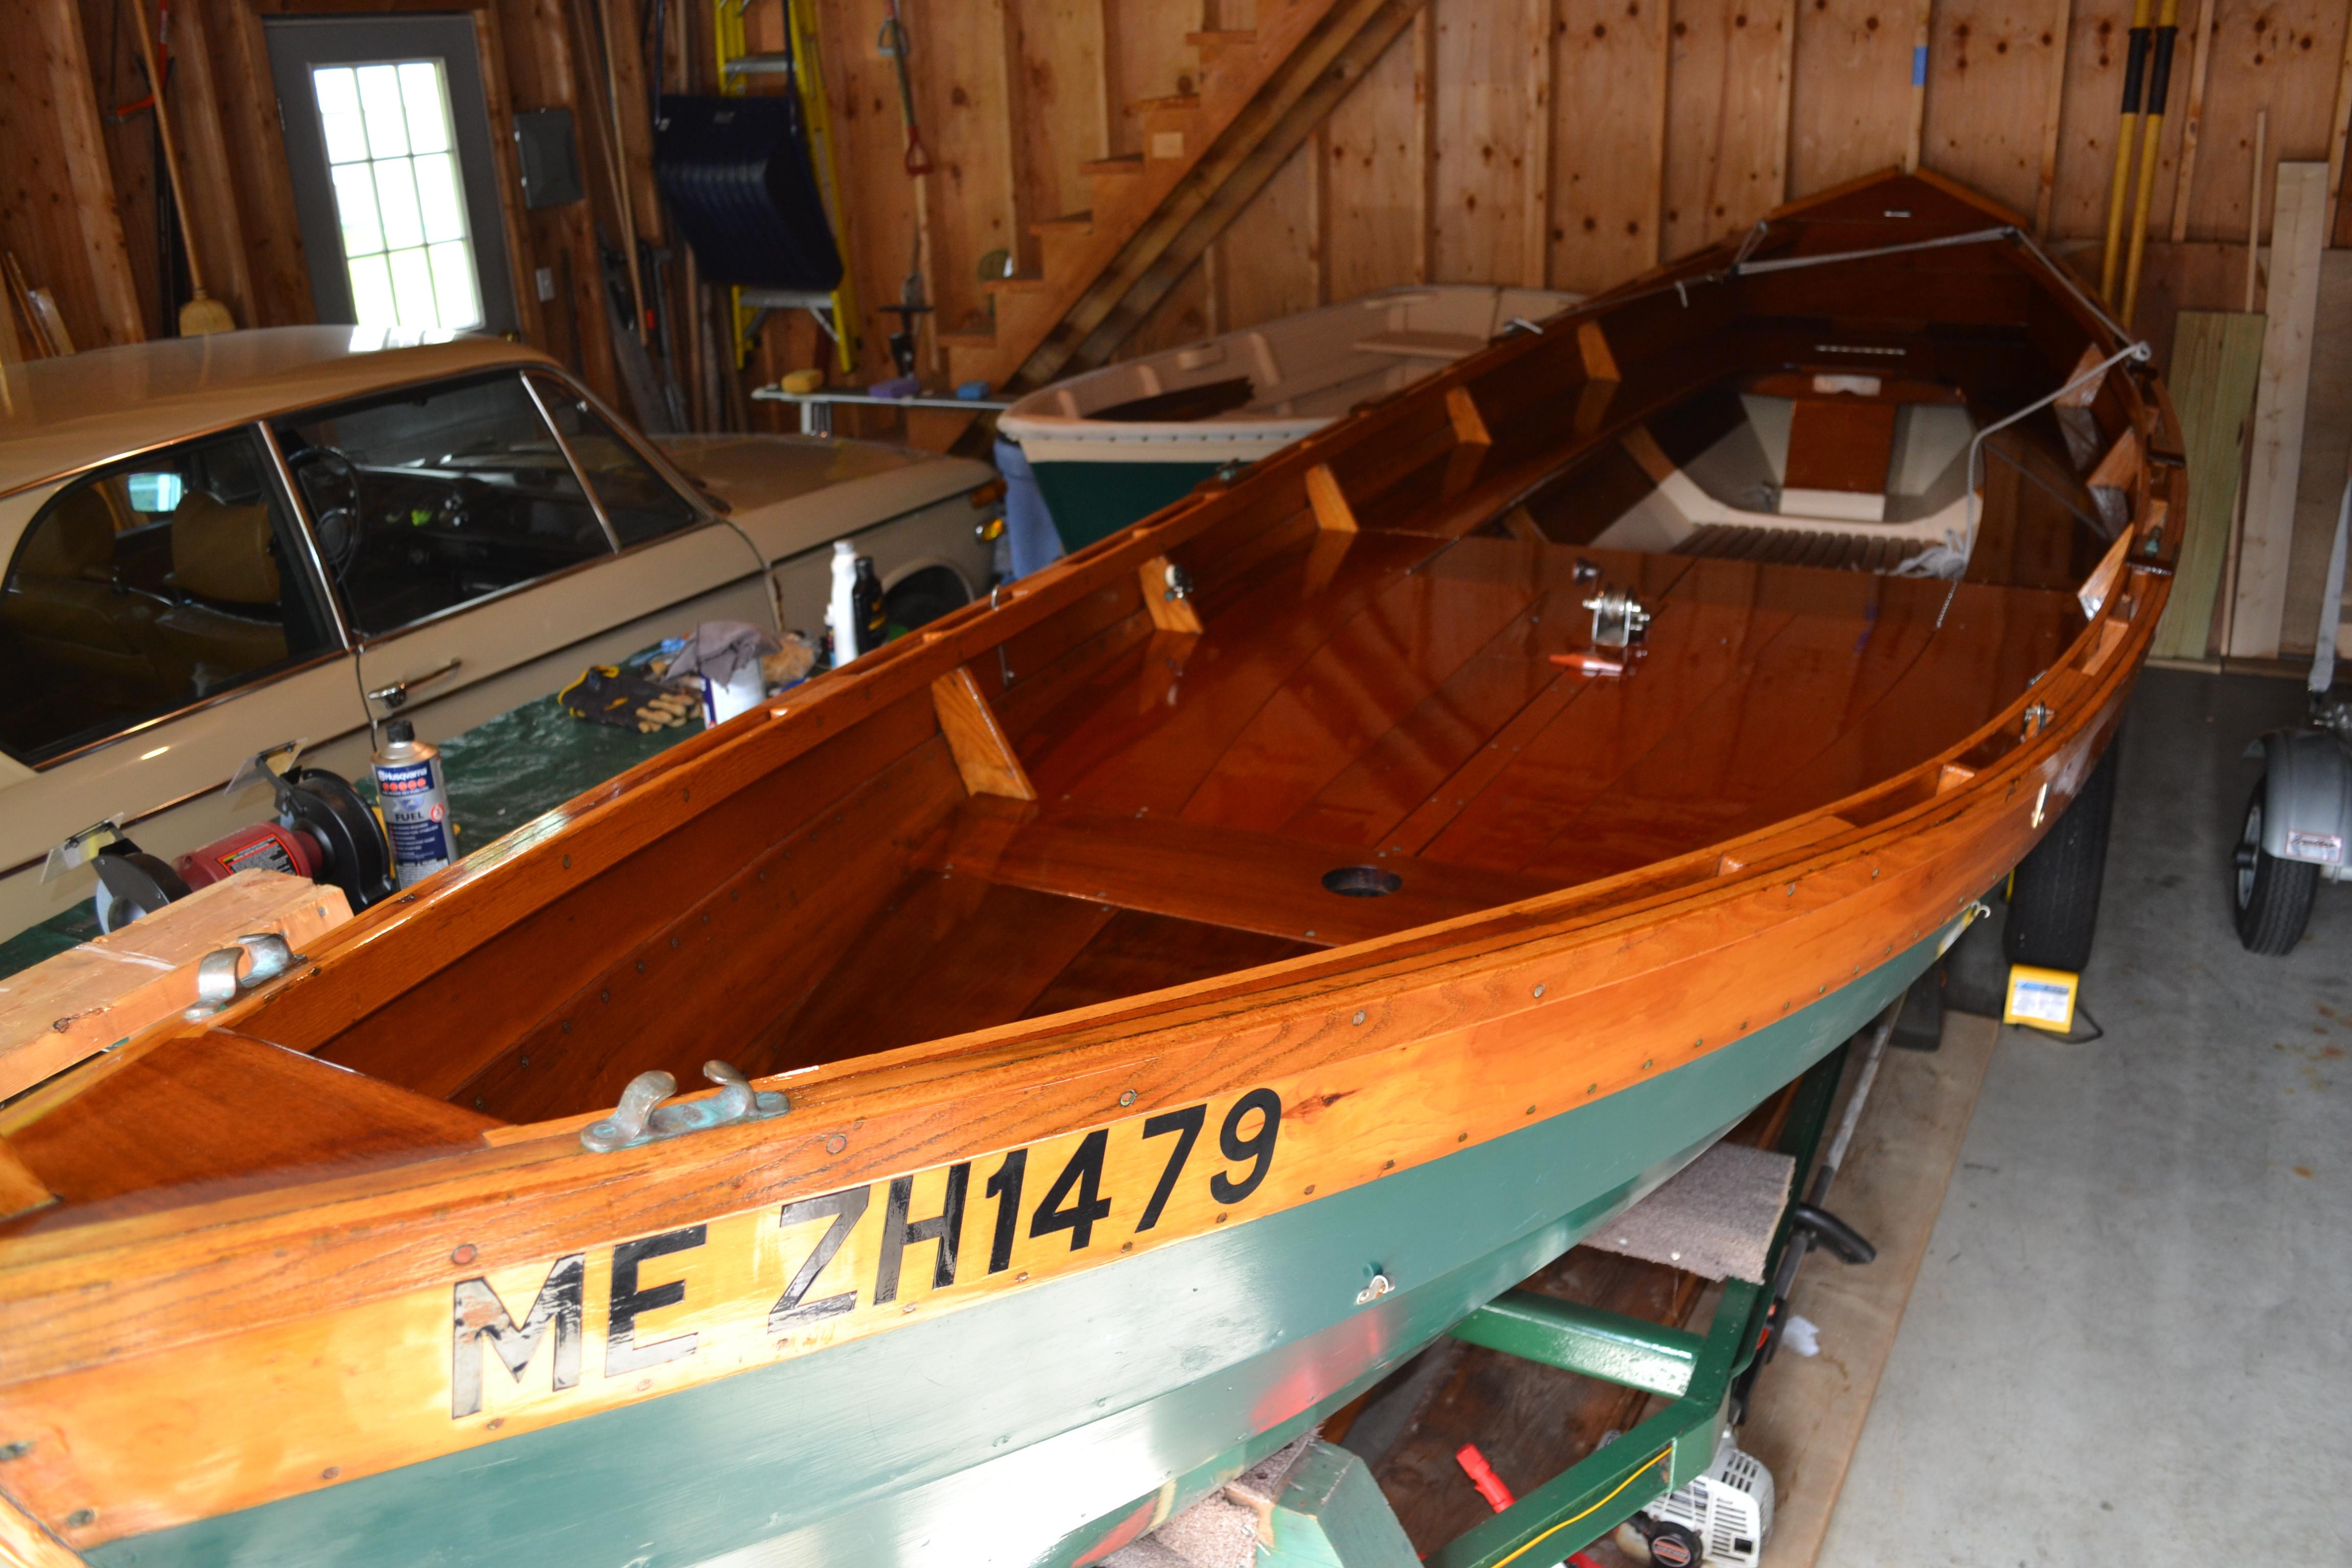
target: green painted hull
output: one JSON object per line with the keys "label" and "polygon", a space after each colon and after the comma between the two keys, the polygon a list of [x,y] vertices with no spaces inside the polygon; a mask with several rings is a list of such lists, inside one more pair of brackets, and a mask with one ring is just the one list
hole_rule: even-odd
{"label": "green painted hull", "polygon": [[[1927,966],[1937,949],[1931,938],[1828,998],[1745,1039],[1586,1108],[1316,1203],[941,1317],[487,1447],[91,1551],[103,1568],[401,1568],[477,1563],[753,1564],[1072,1564],[1119,1521],[1181,1507],[1359,1392],[1438,1334],[1560,1253],[1699,1152],[1761,1100],[1848,1037]],[[1375,1269],[1399,1282],[1396,1292],[1366,1308],[1354,1298]]]}
{"label": "green painted hull", "polygon": [[1066,549],[1075,552],[1149,516],[1185,496],[1221,466],[1213,462],[1032,462],[1033,472]]}

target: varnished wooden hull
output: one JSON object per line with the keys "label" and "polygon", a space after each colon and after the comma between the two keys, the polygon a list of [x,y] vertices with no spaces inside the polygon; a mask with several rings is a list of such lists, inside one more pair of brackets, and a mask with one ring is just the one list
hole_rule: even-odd
{"label": "varnished wooden hull", "polygon": [[[1701,275],[1685,305],[1670,279],[1490,352],[844,671],[692,742],[341,929],[293,973],[204,1026],[158,1030],[0,1114],[9,1148],[58,1199],[0,1233],[0,1526],[118,1563],[488,1562],[644,1541],[645,1562],[1076,1561],[1332,1405],[1675,1166],[1886,1001],[2074,799],[2114,730],[2165,596],[2184,494],[2176,433],[2156,385],[2116,370],[2084,416],[2131,464],[2114,546],[1999,510],[1977,550],[1990,576],[1955,584],[1604,547],[1570,531],[1630,438],[1750,357],[1811,353],[1781,273],[1742,285],[1743,317]],[[2119,345],[2030,260],[1979,264],[1939,249],[1885,285],[1889,319],[1948,300],[2008,332],[1880,331],[2011,407]],[[691,1076],[720,1055],[791,1097],[790,1112],[602,1153],[578,1137],[646,1068]],[[1562,670],[1584,643],[1585,562],[1658,610],[1643,668],[1617,681]],[[1952,227],[1985,215],[1933,181],[1859,186],[1802,209],[1816,250],[1939,202]],[[1399,879],[1389,898],[1339,898],[1319,879],[1349,866]]]}
{"label": "varnished wooden hull", "polygon": [[[93,1562],[169,1568],[221,1563],[307,1568],[599,1560],[618,1542],[648,1565],[719,1561],[749,1564],[1074,1563],[1145,1520],[1156,1523],[1342,1403],[1479,1305],[1549,1261],[1703,1150],[1756,1104],[1862,1025],[1927,963],[1938,943],[1932,937],[1843,989],[1720,1051],[1614,1096],[1279,1214],[880,1335],[374,1478],[99,1549]],[[1374,1265],[1400,1287],[1372,1306],[1354,1300]]]}

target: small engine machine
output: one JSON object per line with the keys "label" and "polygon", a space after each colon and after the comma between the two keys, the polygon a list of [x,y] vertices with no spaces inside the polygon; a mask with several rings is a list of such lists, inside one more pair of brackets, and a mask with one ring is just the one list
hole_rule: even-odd
{"label": "small engine machine", "polygon": [[1618,1543],[1630,1556],[1645,1557],[1657,1568],[1755,1568],[1773,1519],[1775,1489],[1769,1470],[1738,1447],[1731,1428],[1726,1427],[1707,1469],[1681,1489],[1655,1501],[1618,1531]]}
{"label": "small engine machine", "polygon": [[[243,869],[266,869],[299,876],[341,889],[355,912],[394,891],[390,847],[377,815],[343,777],[328,770],[299,767],[300,742],[295,741],[257,753],[241,764],[225,791],[233,797],[255,782],[267,782],[273,792],[274,818],[249,826],[167,862],[120,833],[119,819],[83,830],[52,851],[46,877],[88,858],[100,879],[94,906],[100,931],[110,931]],[[107,832],[114,837],[89,852],[88,843]],[[282,772],[270,764],[282,755],[287,761]]]}

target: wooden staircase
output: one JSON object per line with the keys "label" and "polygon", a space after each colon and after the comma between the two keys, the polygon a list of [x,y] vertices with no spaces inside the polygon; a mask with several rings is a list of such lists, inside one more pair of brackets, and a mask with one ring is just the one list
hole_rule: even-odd
{"label": "wooden staircase", "polygon": [[1020,392],[1103,361],[1396,36],[1425,0],[1262,0],[1257,28],[1188,34],[1201,58],[1196,91],[1138,101],[1129,110],[1139,123],[1141,152],[1089,162],[1090,209],[1032,223],[1041,253],[1039,272],[988,282],[995,320],[986,330],[940,332],[954,384],[982,379],[993,387]]}

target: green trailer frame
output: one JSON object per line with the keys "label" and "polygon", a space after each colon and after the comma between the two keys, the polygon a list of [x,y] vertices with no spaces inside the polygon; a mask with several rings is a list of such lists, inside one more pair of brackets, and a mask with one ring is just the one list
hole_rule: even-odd
{"label": "green trailer frame", "polygon": [[[1429,1568],[1549,1568],[1703,1473],[1714,1458],[1735,1388],[1764,1346],[1772,1303],[1769,1287],[1727,1279],[1706,1332],[1694,1332],[1517,1289],[1506,1291],[1452,1328],[1453,1338],[1543,1365],[1672,1399],[1673,1403],[1427,1557]],[[1273,1542],[1259,1556],[1263,1568],[1414,1568],[1416,1558],[1393,1514],[1360,1458],[1319,1443],[1295,1466],[1271,1514]],[[1795,1158],[1798,1184],[1811,1166],[1850,1052],[1841,1045],[1802,1078],[1778,1144]],[[1763,1273],[1772,1280],[1790,1236],[1785,1207]]]}

